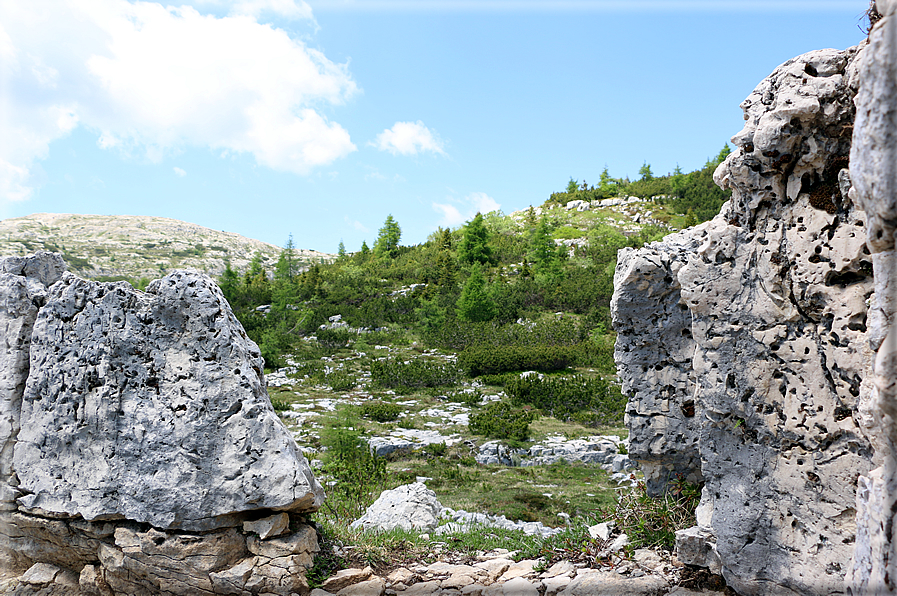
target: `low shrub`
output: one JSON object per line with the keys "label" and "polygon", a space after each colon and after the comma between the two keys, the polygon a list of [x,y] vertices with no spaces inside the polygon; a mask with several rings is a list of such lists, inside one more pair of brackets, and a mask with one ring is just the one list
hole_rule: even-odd
{"label": "low shrub", "polygon": [[353,375],[341,370],[335,370],[325,375],[324,382],[330,386],[333,391],[350,391],[356,386],[357,380]]}
{"label": "low shrub", "polygon": [[471,376],[477,376],[485,374],[494,375],[508,372],[534,370],[545,372],[563,370],[577,361],[578,352],[575,347],[565,346],[499,346],[495,347],[474,347],[468,348],[461,352],[458,357],[459,365]]}
{"label": "low shrub", "polygon": [[458,391],[450,393],[446,396],[449,401],[463,404],[469,407],[478,407],[481,405],[483,398],[483,394],[478,389],[473,391]]}
{"label": "low shrub", "polygon": [[504,387],[508,381],[517,376],[515,373],[504,373],[502,374],[486,374],[478,376],[478,380],[485,385],[488,385]]}
{"label": "low shrub", "polygon": [[502,324],[495,321],[483,322],[466,322],[454,319],[450,325],[445,325],[430,334],[427,338],[429,342],[446,348],[460,351],[473,346],[571,346],[581,343],[586,337],[585,330],[574,317],[550,315],[535,321]]}
{"label": "low shrub", "polygon": [[319,360],[309,360],[307,361],[300,362],[294,367],[294,371],[288,376],[296,378],[303,378],[307,376],[310,380],[324,381],[326,368],[324,363]]}
{"label": "low shrub", "polygon": [[329,487],[325,508],[321,512],[334,521],[359,518],[386,487],[388,478],[387,461],[383,458],[376,456],[358,433],[344,426],[329,429],[322,434],[322,442],[326,449],[321,470],[323,476],[331,478],[336,482]]}
{"label": "low shrub", "polygon": [[445,443],[433,443],[427,444],[424,448],[424,452],[428,455],[436,457],[440,457],[445,455],[447,451],[447,447]]}
{"label": "low shrub", "polygon": [[648,496],[645,484],[640,482],[631,492],[621,494],[620,504],[611,515],[615,520],[618,528],[629,537],[633,548],[662,548],[672,551],[675,545],[675,531],[696,525],[695,512],[700,500],[702,486],[689,483],[680,477],[672,482],[667,493],[659,497]]}
{"label": "low shrub", "polygon": [[481,411],[470,415],[469,422],[469,430],[474,434],[480,435],[495,439],[523,441],[529,439],[529,424],[537,418],[537,412],[523,409],[513,408],[508,402],[492,402]]}
{"label": "low shrub", "polygon": [[414,388],[444,386],[452,386],[457,384],[461,375],[460,371],[454,363],[431,361],[420,359],[415,359],[407,362],[392,358],[371,362],[371,378],[383,387],[396,388],[401,387]]}
{"label": "low shrub", "polygon": [[337,350],[346,347],[350,339],[357,335],[346,328],[323,328],[317,330],[315,335],[319,344],[322,347],[329,350]]}
{"label": "low shrub", "polygon": [[285,411],[290,409],[290,403],[284,400],[277,399],[272,397],[271,402],[272,408],[276,411]]}
{"label": "low shrub", "polygon": [[390,403],[378,401],[372,401],[362,404],[361,409],[361,415],[366,418],[382,423],[391,422],[397,420],[402,410],[400,406]]}
{"label": "low shrub", "polygon": [[504,387],[514,405],[531,405],[560,420],[567,421],[572,420],[590,426],[612,425],[622,422],[627,399],[617,386],[601,378],[587,378],[581,375],[575,375],[571,377],[546,377],[542,378],[532,375],[524,378],[516,377],[509,380]]}

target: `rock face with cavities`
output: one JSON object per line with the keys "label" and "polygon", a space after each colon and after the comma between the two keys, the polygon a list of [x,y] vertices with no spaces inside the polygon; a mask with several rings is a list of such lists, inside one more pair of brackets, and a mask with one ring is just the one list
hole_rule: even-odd
{"label": "rock face with cavities", "polygon": [[[195,271],[177,271],[150,284],[144,294],[124,282],[106,283],[86,281],[66,272],[60,256],[43,252],[32,257],[0,259],[0,320],[6,341],[0,356],[0,499],[0,556],[5,567],[22,570],[35,565],[52,565],[78,577],[83,591],[105,594],[284,594],[307,591],[303,574],[318,546],[314,530],[304,523],[304,514],[318,509],[325,495],[291,436],[275,414],[267,397],[259,349],[246,335],[214,281]],[[260,525],[275,527],[262,539],[251,532]]]}
{"label": "rock face with cavities", "polygon": [[612,309],[618,337],[615,356],[628,401],[629,455],[644,467],[651,492],[661,492],[676,473],[705,483],[696,527],[680,536],[680,560],[717,569],[739,594],[841,594],[856,532],[856,477],[874,467],[868,322],[870,301],[875,293],[872,258],[866,244],[866,215],[849,195],[851,185],[848,167],[858,85],[858,49],[814,51],[785,62],[766,78],[743,103],[745,128],[732,139],[735,149],[714,173],[715,182],[733,193],[717,218],[637,250],[620,251]]}

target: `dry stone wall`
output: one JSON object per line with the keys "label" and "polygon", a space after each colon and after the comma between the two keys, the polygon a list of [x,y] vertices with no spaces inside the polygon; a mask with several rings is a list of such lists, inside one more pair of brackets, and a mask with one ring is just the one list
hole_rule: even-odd
{"label": "dry stone wall", "polygon": [[152,283],[144,294],[125,283],[91,283],[66,272],[60,256],[42,252],[32,257],[0,259],[0,328],[4,330],[0,370],[0,564],[35,581],[20,583],[13,593],[30,594],[34,585],[45,593],[75,594],[74,585],[84,594],[286,594],[307,592],[304,575],[317,548],[317,537],[303,515],[320,507],[324,494],[289,433],[273,411],[266,393],[259,348],[248,338],[214,282],[196,271],[178,271]]}
{"label": "dry stone wall", "polygon": [[615,356],[629,400],[630,455],[641,462],[655,493],[676,472],[705,482],[697,526],[679,536],[679,559],[717,569],[740,595],[845,593],[845,579],[856,537],[855,480],[875,466],[868,305],[874,300],[873,257],[866,245],[867,216],[850,194],[848,164],[855,113],[854,100],[859,84],[858,47],[843,51],[817,50],[788,61],[766,78],[743,103],[745,128],[732,139],[736,149],[715,172],[716,183],[734,193],[717,218],[637,251],[619,254],[612,307],[618,339]]}

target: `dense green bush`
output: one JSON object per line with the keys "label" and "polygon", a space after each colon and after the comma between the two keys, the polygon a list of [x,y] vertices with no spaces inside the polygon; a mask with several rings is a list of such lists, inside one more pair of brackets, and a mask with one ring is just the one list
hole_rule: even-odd
{"label": "dense green bush", "polygon": [[494,321],[477,323],[454,320],[451,325],[446,325],[431,337],[432,341],[448,349],[461,350],[473,346],[571,346],[582,342],[586,337],[585,331],[573,317],[549,315],[541,317],[537,320],[500,324]]}
{"label": "dense green bush", "polygon": [[560,420],[572,420],[593,426],[619,424],[623,418],[626,400],[617,386],[601,378],[588,378],[581,375],[575,375],[571,377],[548,377],[540,378],[534,375],[523,378],[517,377],[509,380],[505,385],[505,390],[515,405],[531,405]]}
{"label": "dense green bush", "polygon": [[391,422],[397,420],[402,410],[400,406],[390,403],[378,401],[373,401],[362,404],[361,409],[362,416],[381,423]]}
{"label": "dense green bush", "polygon": [[453,386],[457,384],[460,378],[460,371],[454,363],[417,359],[405,362],[391,357],[383,360],[373,361],[371,365],[371,375],[373,380],[382,386],[392,388],[413,388],[447,386]]}
{"label": "dense green bush", "polygon": [[322,443],[326,448],[322,470],[323,476],[332,478],[337,482],[328,489],[326,509],[335,519],[355,519],[361,516],[386,486],[388,478],[386,460],[375,455],[359,434],[344,427],[328,428],[322,435]]}
{"label": "dense green bush", "polygon": [[458,363],[469,376],[478,376],[484,374],[498,374],[508,372],[534,370],[544,372],[563,370],[575,362],[579,351],[575,347],[563,346],[497,346],[495,347],[470,347],[461,352],[458,357]]}
{"label": "dense green bush", "polygon": [[509,403],[501,401],[491,403],[481,411],[470,415],[469,424],[469,429],[472,433],[495,439],[523,441],[529,439],[529,424],[538,417],[535,411],[517,408],[513,408]]}
{"label": "dense green bush", "polygon": [[356,334],[345,328],[324,328],[316,330],[316,337],[318,342],[324,349],[335,350],[343,348],[347,346],[350,339],[352,339]]}
{"label": "dense green bush", "polygon": [[342,370],[335,370],[326,374],[323,381],[330,386],[333,391],[350,391],[356,386],[357,380],[354,376]]}

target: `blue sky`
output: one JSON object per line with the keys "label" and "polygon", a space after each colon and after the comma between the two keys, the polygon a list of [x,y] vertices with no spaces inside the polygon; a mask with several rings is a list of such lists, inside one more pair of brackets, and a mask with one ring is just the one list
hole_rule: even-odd
{"label": "blue sky", "polygon": [[341,239],[350,251],[373,241],[386,216],[392,213],[403,229],[402,244],[422,243],[438,226],[457,226],[480,210],[513,211],[541,203],[572,177],[594,183],[606,165],[612,175],[634,177],[645,160],[656,173],[699,168],[743,125],[739,103],[781,62],[812,49],[850,47],[865,38],[859,27],[866,0],[555,0],[195,0],[184,5],[120,0],[0,0],[0,219],[45,212],[168,216],[282,245],[291,233],[298,247],[335,252]]}

